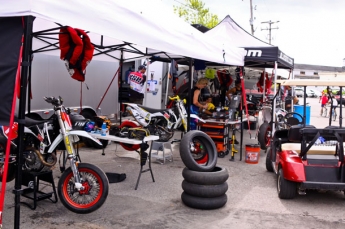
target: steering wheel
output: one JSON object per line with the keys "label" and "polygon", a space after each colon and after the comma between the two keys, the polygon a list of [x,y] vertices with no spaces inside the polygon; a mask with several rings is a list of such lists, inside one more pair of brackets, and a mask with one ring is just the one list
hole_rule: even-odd
{"label": "steering wheel", "polygon": [[[294,112],[290,112],[285,115],[283,121],[284,119],[284,124],[285,124],[289,127],[294,126],[292,125],[296,125],[303,124],[304,123],[304,119],[301,114]],[[298,116],[301,119],[299,120],[298,118],[294,117],[294,115]]]}

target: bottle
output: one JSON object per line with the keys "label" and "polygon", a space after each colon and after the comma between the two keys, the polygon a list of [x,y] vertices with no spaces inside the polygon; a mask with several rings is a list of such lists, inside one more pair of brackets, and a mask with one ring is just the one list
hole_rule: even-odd
{"label": "bottle", "polygon": [[218,104],[220,105],[216,108],[218,119],[220,117],[221,105],[221,103]]}
{"label": "bottle", "polygon": [[101,136],[106,136],[107,128],[106,124],[104,121],[101,128]]}
{"label": "bottle", "polygon": [[229,120],[231,120],[232,122],[233,118],[233,111],[231,108],[229,111]]}

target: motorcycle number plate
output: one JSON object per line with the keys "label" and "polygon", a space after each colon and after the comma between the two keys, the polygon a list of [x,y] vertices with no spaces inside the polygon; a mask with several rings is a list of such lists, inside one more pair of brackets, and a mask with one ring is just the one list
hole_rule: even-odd
{"label": "motorcycle number plate", "polygon": [[43,138],[40,133],[39,135],[38,133],[37,137],[41,143],[43,140]]}
{"label": "motorcycle number plate", "polygon": [[170,115],[168,113],[164,112],[164,117],[168,119],[170,118]]}

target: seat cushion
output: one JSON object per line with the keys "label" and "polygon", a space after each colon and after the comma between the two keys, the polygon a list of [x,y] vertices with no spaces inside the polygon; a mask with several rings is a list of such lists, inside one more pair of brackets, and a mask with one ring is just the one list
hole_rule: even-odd
{"label": "seat cushion", "polygon": [[288,135],[288,140],[291,142],[301,142],[302,140],[302,136],[300,132],[301,129],[306,128],[315,128],[315,126],[311,125],[305,125],[307,126],[299,125],[294,125],[290,127]]}
{"label": "seat cushion", "polygon": [[[335,153],[336,147],[334,146],[312,146],[307,153],[307,155],[334,155]],[[286,143],[281,145],[282,151],[291,150],[297,152],[295,153],[300,153],[301,149],[301,143]]]}

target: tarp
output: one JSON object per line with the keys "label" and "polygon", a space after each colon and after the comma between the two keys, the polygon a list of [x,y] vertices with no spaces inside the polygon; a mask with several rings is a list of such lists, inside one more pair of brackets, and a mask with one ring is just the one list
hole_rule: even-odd
{"label": "tarp", "polygon": [[271,45],[265,42],[260,40],[254,36],[250,34],[241,27],[228,15],[215,27],[205,32],[205,34],[208,38],[210,40],[214,42],[223,44],[227,43],[237,47],[241,47],[246,50],[245,65],[249,67],[268,68],[274,68],[274,63],[276,60],[278,64],[278,68],[292,69],[294,65],[294,59],[290,57],[284,53],[276,46]]}
{"label": "tarp", "polygon": [[[145,11],[134,11],[131,6],[140,5],[142,1],[134,0],[129,1],[101,0],[96,1],[92,0],[74,0],[66,2],[59,0],[12,0],[2,2],[0,10],[0,17],[24,16],[29,15],[36,17],[34,24],[34,33],[40,31],[47,29],[56,28],[60,25],[65,26],[65,25],[90,31],[89,35],[92,42],[96,44],[95,59],[103,59],[109,57],[114,57],[120,59],[122,54],[124,59],[141,58],[155,54],[159,56],[165,55],[174,58],[188,57],[200,59],[223,64],[243,66],[245,51],[228,45],[221,45],[210,42],[206,39],[202,33],[185,23],[180,23],[180,19],[176,16],[178,22],[172,26],[168,25],[174,19],[170,17],[157,17],[157,11],[156,1],[145,2],[146,6]],[[52,48],[47,46],[54,44],[56,50],[58,46],[57,39],[57,34],[53,34],[49,30],[50,34],[42,34],[36,33],[33,37],[39,38],[34,40],[33,50],[37,52],[46,51]],[[126,52],[121,54],[121,49]]]}
{"label": "tarp", "polygon": [[0,112],[0,126],[9,126],[9,123],[11,115],[13,98],[14,92],[14,88],[18,66],[19,57],[20,49],[22,41],[23,30],[23,26],[21,18],[0,18],[0,51],[1,55],[0,62],[0,99],[1,103]]}

